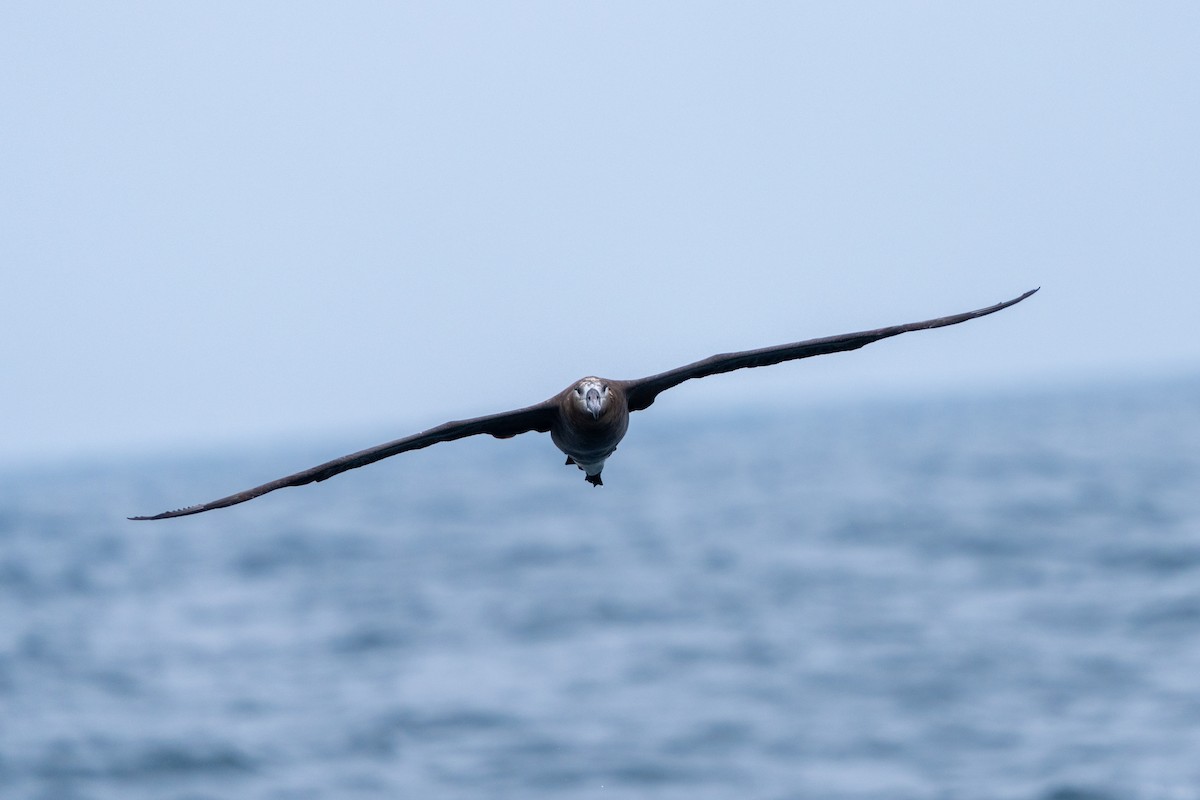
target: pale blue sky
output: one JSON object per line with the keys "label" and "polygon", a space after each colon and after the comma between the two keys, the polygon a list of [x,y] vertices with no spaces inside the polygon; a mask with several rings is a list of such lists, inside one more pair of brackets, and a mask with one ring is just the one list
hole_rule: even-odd
{"label": "pale blue sky", "polygon": [[632,378],[719,352],[920,319],[992,304],[1040,284],[1037,297],[995,318],[880,343],[864,351],[692,383],[655,404],[655,415],[736,404],[953,391],[1006,391],[1058,382],[1200,371],[1200,5],[1193,3],[248,3],[8,3],[0,4],[0,416],[0,459],[150,451],[384,428],[399,436],[441,421],[538,402],[585,373]]}

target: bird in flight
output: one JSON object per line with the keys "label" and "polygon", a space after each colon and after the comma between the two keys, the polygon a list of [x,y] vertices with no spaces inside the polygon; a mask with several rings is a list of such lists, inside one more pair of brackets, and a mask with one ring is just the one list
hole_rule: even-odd
{"label": "bird in flight", "polygon": [[602,486],[601,470],[627,431],[630,413],[648,408],[659,394],[686,381],[745,368],[761,367],[814,356],[857,349],[873,342],[912,331],[944,327],[989,315],[1019,303],[1039,290],[1033,289],[1014,299],[974,311],[912,323],[719,355],[636,380],[611,380],[591,376],[580,379],[550,399],[525,408],[443,424],[434,428],[338,458],[311,468],[220,499],[154,515],[129,517],[133,520],[154,520],[190,515],[238,504],[282,488],[306,485],[405,452],[485,433],[497,438],[509,438],[526,432],[550,432],[553,443],[567,456],[566,464],[578,466],[592,486]]}

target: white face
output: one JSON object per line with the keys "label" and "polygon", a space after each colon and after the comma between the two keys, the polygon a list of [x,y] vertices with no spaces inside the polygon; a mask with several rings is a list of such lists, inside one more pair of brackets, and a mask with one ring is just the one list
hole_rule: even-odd
{"label": "white face", "polygon": [[575,400],[578,406],[594,418],[598,418],[606,408],[611,396],[611,390],[603,380],[593,377],[587,377],[578,382],[574,390]]}

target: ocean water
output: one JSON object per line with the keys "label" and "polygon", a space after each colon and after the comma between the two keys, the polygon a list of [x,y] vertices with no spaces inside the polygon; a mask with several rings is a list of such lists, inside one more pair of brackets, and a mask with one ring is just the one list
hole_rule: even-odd
{"label": "ocean water", "polygon": [[207,500],[374,442],[372,438],[123,462],[8,467],[0,477],[0,797],[49,799],[554,798],[972,799],[1071,800],[1200,798],[1200,380],[1012,395],[681,418],[663,406],[635,416],[629,436],[595,490],[541,437],[466,440],[385,461],[316,486],[285,490],[238,507],[180,520],[134,524],[123,517]]}

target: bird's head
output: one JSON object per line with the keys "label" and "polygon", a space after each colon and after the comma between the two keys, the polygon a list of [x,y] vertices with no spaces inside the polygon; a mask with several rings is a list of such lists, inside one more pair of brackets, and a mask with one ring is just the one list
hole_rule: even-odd
{"label": "bird's head", "polygon": [[610,386],[604,380],[594,377],[585,377],[576,383],[571,393],[571,400],[577,409],[595,420],[604,415],[614,400],[614,394]]}

